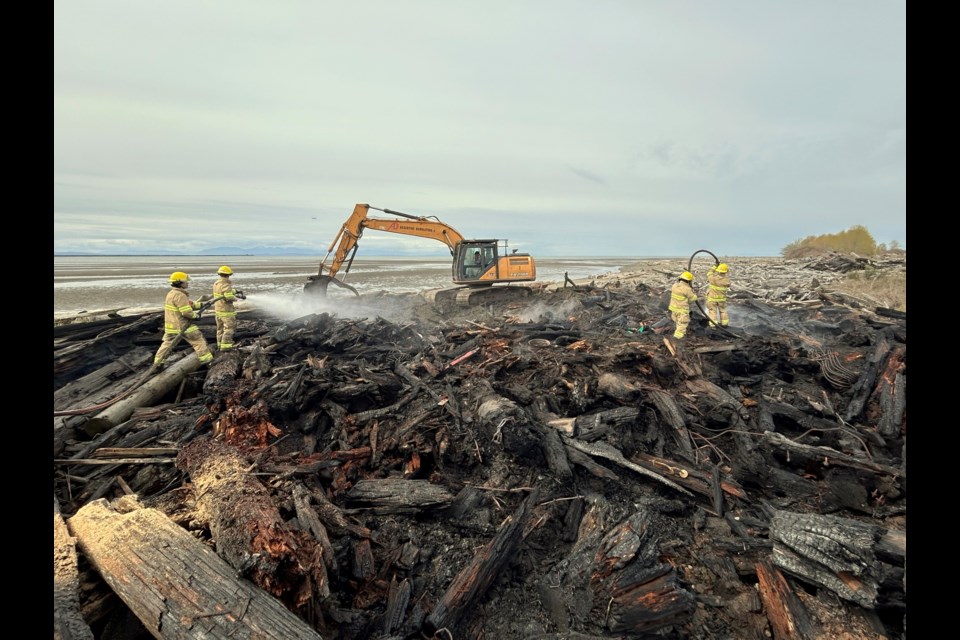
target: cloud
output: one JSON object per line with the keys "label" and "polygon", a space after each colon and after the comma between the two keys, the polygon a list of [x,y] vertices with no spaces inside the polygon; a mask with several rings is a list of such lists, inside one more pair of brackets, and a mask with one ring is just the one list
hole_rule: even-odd
{"label": "cloud", "polygon": [[[668,4],[561,1],[459,3],[413,2],[305,3],[285,7],[240,0],[226,13],[219,5],[173,0],[162,5],[101,0],[92,5],[54,1],[54,250],[121,246],[190,251],[225,245],[327,246],[357,201],[439,218],[472,237],[504,237],[542,255],[684,255],[708,242],[725,255],[773,255],[795,239],[864,224],[877,238],[906,245],[905,6],[903,2],[777,4],[763,2]],[[370,243],[412,248],[408,240],[371,238]]]}

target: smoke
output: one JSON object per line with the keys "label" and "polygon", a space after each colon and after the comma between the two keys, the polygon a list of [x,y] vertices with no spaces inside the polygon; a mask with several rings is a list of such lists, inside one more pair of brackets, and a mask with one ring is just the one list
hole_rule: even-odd
{"label": "smoke", "polygon": [[551,304],[541,301],[529,305],[523,310],[515,314],[524,322],[538,322],[545,323],[563,321],[567,320],[570,316],[575,314],[582,306],[578,300],[573,299],[569,299],[559,304]]}
{"label": "smoke", "polygon": [[753,302],[727,306],[730,326],[741,330],[744,334],[759,337],[768,337],[779,335],[807,336],[818,341],[824,341],[838,334],[841,330],[837,324],[813,310],[799,309],[781,309],[759,302]]}
{"label": "smoke", "polygon": [[369,296],[333,295],[322,296],[301,291],[294,293],[265,293],[249,294],[245,303],[266,315],[281,321],[286,322],[309,315],[327,313],[343,319],[360,319],[378,317],[395,322],[407,321],[412,315],[412,300],[416,297],[411,295],[399,295],[391,296],[373,295]]}

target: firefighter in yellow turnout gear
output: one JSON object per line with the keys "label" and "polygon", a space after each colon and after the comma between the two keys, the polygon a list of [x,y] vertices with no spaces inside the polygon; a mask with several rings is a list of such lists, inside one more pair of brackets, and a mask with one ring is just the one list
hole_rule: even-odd
{"label": "firefighter in yellow turnout gear", "polygon": [[675,325],[674,338],[683,340],[690,322],[690,304],[696,302],[698,298],[692,287],[693,275],[690,271],[684,271],[672,286],[670,302],[668,309]]}
{"label": "firefighter in yellow turnout gear", "polygon": [[225,265],[219,268],[217,272],[219,277],[213,287],[213,294],[216,324],[217,343],[219,351],[229,351],[234,348],[233,337],[236,327],[236,313],[234,305],[236,299],[245,299],[243,292],[235,289],[230,279],[233,273],[232,269]]}
{"label": "firefighter in yellow turnout gear", "polygon": [[707,311],[711,326],[721,325],[725,327],[729,325],[729,320],[727,312],[727,293],[731,284],[728,272],[728,265],[723,262],[710,269],[708,276],[708,288],[706,297],[707,305]]}
{"label": "firefighter in yellow turnout gear", "polygon": [[200,329],[194,322],[201,316],[198,312],[204,302],[210,299],[210,296],[204,296],[197,302],[190,300],[187,293],[189,277],[186,273],[178,271],[171,274],[170,279],[171,288],[165,297],[164,308],[164,332],[162,342],[154,358],[154,366],[163,366],[177,339],[182,336],[194,349],[201,364],[212,362],[213,356]]}

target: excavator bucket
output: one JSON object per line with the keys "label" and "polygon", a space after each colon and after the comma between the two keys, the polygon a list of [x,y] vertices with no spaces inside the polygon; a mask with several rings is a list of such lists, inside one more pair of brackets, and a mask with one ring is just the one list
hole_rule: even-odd
{"label": "excavator bucket", "polygon": [[325,275],[311,276],[309,281],[304,286],[304,292],[312,296],[326,297],[329,284],[333,283],[337,286],[351,291],[354,295],[359,296],[359,292],[351,286],[335,278]]}

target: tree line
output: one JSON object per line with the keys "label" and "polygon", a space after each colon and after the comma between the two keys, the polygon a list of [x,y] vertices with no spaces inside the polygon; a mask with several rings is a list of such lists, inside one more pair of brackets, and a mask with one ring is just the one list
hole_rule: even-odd
{"label": "tree line", "polygon": [[809,236],[786,245],[781,251],[781,255],[785,258],[799,258],[833,252],[846,253],[855,253],[859,255],[875,255],[881,253],[902,251],[899,242],[895,240],[888,243],[877,243],[866,227],[862,225],[856,225],[838,233]]}

